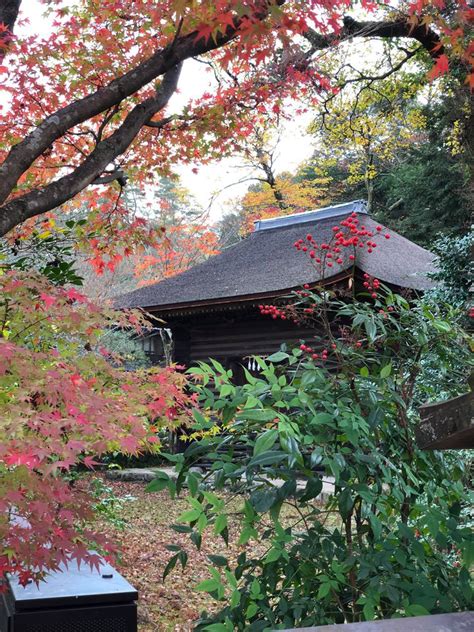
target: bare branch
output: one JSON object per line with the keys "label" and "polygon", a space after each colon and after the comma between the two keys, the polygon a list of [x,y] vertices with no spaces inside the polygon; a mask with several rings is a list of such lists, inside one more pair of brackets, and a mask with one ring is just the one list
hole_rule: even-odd
{"label": "bare branch", "polygon": [[97,178],[90,183],[93,185],[101,185],[105,184],[110,183],[116,180],[122,187],[126,185],[127,177],[123,170],[115,170],[112,172],[106,172],[101,176]]}
{"label": "bare branch", "polygon": [[444,51],[441,41],[437,33],[428,26],[420,23],[414,26],[406,18],[390,21],[357,21],[349,16],[344,16],[344,27],[339,37],[333,34],[323,35],[309,28],[302,34],[312,47],[308,54],[325,49],[339,42],[355,37],[371,38],[375,37],[387,39],[407,38],[417,40],[433,58],[439,57]]}

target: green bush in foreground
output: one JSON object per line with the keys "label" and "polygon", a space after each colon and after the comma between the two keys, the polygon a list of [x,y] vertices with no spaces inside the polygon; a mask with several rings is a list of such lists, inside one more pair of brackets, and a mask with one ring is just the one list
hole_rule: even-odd
{"label": "green bush in foreground", "polygon": [[[464,610],[473,606],[468,569],[473,553],[465,478],[467,465],[459,453],[419,450],[414,439],[418,405],[433,395],[434,380],[442,393],[456,394],[465,388],[468,358],[467,337],[457,326],[454,312],[421,302],[411,303],[387,290],[379,290],[374,302],[347,302],[330,293],[297,292],[295,304],[286,309],[285,316],[297,319],[309,314],[315,326],[315,338],[288,352],[283,350],[266,359],[258,358],[259,376],[248,374],[244,386],[232,385],[232,374],[216,362],[193,369],[201,408],[195,411],[196,430],[203,432],[200,440],[192,442],[184,454],[172,457],[180,471],[177,488],[188,485],[190,507],[175,530],[189,533],[193,543],[199,547],[205,530],[227,539],[230,519],[240,527],[240,544],[259,541],[258,554],[250,546],[234,561],[211,555],[210,578],[196,587],[213,595],[221,607],[216,614],[203,616],[196,629],[218,632],[236,630],[256,631]],[[225,484],[243,495],[242,506],[235,519],[235,499],[230,508],[218,494]],[[188,469],[203,455],[213,463],[211,473],[204,476]],[[333,494],[323,502],[317,499],[325,478],[333,479]],[[166,572],[187,559],[185,551],[176,546]],[[164,475],[149,487],[157,490],[169,484]],[[222,425],[220,433],[213,437],[216,416]]]}

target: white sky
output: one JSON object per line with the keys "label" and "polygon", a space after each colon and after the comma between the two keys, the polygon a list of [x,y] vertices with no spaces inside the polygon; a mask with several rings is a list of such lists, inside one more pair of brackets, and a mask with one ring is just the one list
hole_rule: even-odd
{"label": "white sky", "polygon": [[[202,207],[207,208],[214,197],[210,215],[210,220],[217,220],[227,210],[230,201],[243,195],[251,183],[247,182],[227,188],[215,198],[216,193],[241,179],[251,172],[242,170],[242,159],[232,159],[228,158],[199,168],[198,175],[192,172],[193,165],[177,165],[175,170],[180,175],[183,185],[188,188]],[[277,172],[294,170],[299,164],[310,157],[312,153],[311,138],[304,133],[309,121],[309,115],[292,121],[283,127],[275,165]],[[208,88],[210,80],[209,75],[202,64],[189,59],[184,65],[179,85],[181,89],[179,93],[174,95],[170,101],[169,107],[171,111],[178,112],[189,99],[200,95]],[[40,36],[49,33],[49,21],[42,16],[42,7],[38,0],[22,0],[22,15],[29,18],[29,25],[23,30],[29,34],[36,33]]]}

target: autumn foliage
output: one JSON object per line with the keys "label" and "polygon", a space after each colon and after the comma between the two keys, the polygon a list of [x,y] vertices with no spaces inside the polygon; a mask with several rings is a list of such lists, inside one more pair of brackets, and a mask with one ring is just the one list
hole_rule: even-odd
{"label": "autumn foliage", "polygon": [[114,451],[132,454],[156,449],[159,445],[156,430],[164,427],[172,428],[186,421],[186,409],[190,402],[183,392],[185,378],[172,368],[156,368],[139,372],[126,371],[101,343],[101,335],[106,327],[117,326],[143,332],[148,324],[141,313],[120,314],[100,310],[75,289],[56,288],[43,278],[15,272],[7,272],[1,276],[0,400],[2,404],[2,422],[0,430],[0,461],[1,483],[0,518],[0,576],[7,572],[18,572],[22,581],[41,577],[45,570],[53,568],[65,560],[92,561],[87,550],[93,545],[107,551],[112,546],[88,526],[92,516],[90,498],[67,483],[67,475],[79,467],[93,468],[105,452]]}

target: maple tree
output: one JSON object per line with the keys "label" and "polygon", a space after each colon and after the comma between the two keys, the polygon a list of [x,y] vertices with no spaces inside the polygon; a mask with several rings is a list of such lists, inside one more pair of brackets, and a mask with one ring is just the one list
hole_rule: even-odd
{"label": "maple tree", "polygon": [[[127,177],[144,184],[157,173],[167,173],[175,161],[198,162],[231,151],[239,136],[247,134],[252,125],[252,108],[265,112],[289,99],[331,87],[312,62],[317,53],[344,40],[363,37],[407,38],[420,43],[433,59],[438,73],[444,71],[448,54],[463,59],[469,54],[462,25],[470,13],[466,2],[459,2],[458,30],[443,28],[444,2],[423,0],[405,5],[405,13],[386,11],[379,21],[359,21],[341,16],[357,4],[347,0],[329,1],[239,0],[207,2],[172,0],[158,4],[144,0],[136,2],[109,0],[100,4],[87,0],[71,6],[56,0],[48,3],[53,31],[45,40],[33,36],[10,40],[2,71],[9,100],[1,126],[0,165],[0,232],[4,234],[31,217],[48,212],[81,195],[95,212],[102,228],[111,215],[120,214],[120,203],[104,207],[101,186],[107,186],[111,200],[117,197],[116,187]],[[163,116],[170,98],[177,89],[182,61],[208,53],[223,72],[237,79],[220,85],[214,94],[203,94],[181,115]],[[361,3],[367,11],[384,10],[386,4],[365,1]],[[290,43],[295,36],[301,37],[303,47],[294,52]],[[0,21],[11,26],[13,18],[0,14]]]}
{"label": "maple tree", "polygon": [[154,194],[153,201],[146,204],[150,207],[149,223],[154,226],[159,236],[152,245],[144,248],[142,253],[134,258],[134,276],[139,286],[153,283],[174,276],[203,261],[210,256],[218,254],[218,238],[216,232],[209,226],[207,213],[199,207],[188,190],[177,181],[162,178]]}
{"label": "maple tree", "polygon": [[156,430],[163,427],[175,427],[186,422],[187,408],[191,401],[183,390],[185,377],[171,368],[156,368],[132,372],[121,367],[119,358],[102,346],[102,332],[111,326],[145,331],[149,325],[141,312],[120,313],[98,308],[75,288],[54,287],[46,278],[13,270],[0,275],[1,296],[0,303],[1,332],[0,343],[0,400],[2,408],[2,422],[0,428],[0,461],[1,483],[0,516],[0,576],[7,572],[18,572],[22,581],[41,577],[46,569],[55,569],[61,562],[72,559],[92,561],[87,549],[92,542],[105,549],[110,545],[87,526],[91,510],[88,496],[74,491],[63,474],[79,466],[92,468],[100,456],[108,451],[118,450],[131,454],[159,447]]}

